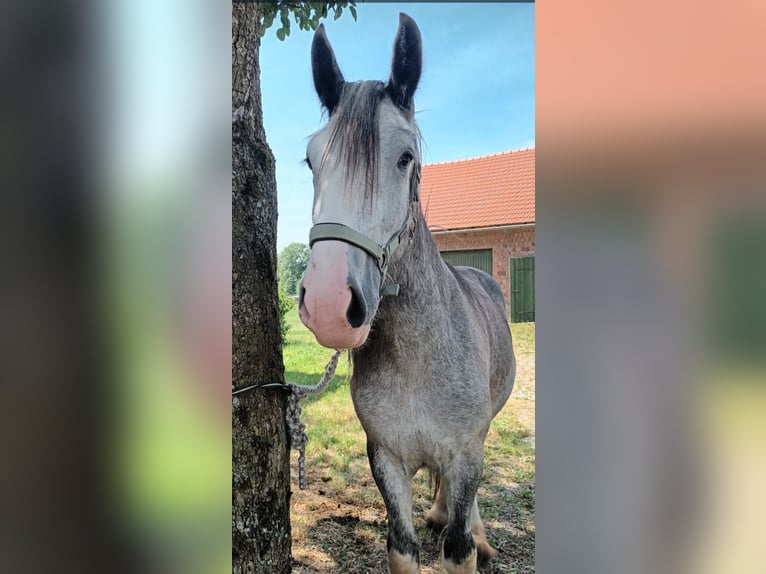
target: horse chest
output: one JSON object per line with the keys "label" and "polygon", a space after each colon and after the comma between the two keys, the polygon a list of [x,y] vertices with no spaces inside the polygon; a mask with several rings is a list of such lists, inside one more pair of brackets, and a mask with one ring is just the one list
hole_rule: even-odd
{"label": "horse chest", "polygon": [[456,426],[460,424],[453,416],[445,415],[444,410],[438,408],[432,395],[426,389],[408,387],[401,381],[382,378],[378,380],[373,378],[362,382],[352,381],[351,388],[355,409],[369,440],[377,444],[383,445],[407,465],[416,468],[424,465],[441,466],[451,459],[460,448],[463,440],[471,435],[471,429],[463,427],[463,434],[456,432]]}
{"label": "horse chest", "polygon": [[414,435],[422,432],[428,428],[428,416],[421,397],[415,392],[403,393],[394,391],[387,385],[376,386],[372,384],[352,389],[352,396],[357,414],[367,433],[376,439],[383,435]]}

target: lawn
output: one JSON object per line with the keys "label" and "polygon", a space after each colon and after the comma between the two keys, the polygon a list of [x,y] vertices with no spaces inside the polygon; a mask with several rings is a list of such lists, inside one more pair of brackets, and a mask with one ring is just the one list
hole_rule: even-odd
{"label": "lawn", "polygon": [[[303,416],[309,439],[306,456],[308,490],[300,491],[297,485],[297,453],[292,454],[293,493],[291,503],[293,570],[296,574],[338,573],[357,574],[386,573],[386,519],[385,508],[368,468],[364,433],[355,415],[348,386],[350,362],[343,356],[334,379],[322,394],[309,396],[303,403]],[[512,324],[517,366],[516,383],[510,400],[493,422],[485,445],[484,474],[479,493],[479,504],[489,541],[501,554],[487,573],[534,573],[535,502],[534,391],[535,323]],[[294,308],[287,316],[288,331],[284,354],[287,381],[313,386],[321,376],[332,352],[317,345],[312,334],[303,327]],[[415,524],[421,545],[421,573],[428,574],[440,573],[438,537],[426,528],[424,516],[431,503],[427,472],[422,471],[416,476],[413,487]]]}

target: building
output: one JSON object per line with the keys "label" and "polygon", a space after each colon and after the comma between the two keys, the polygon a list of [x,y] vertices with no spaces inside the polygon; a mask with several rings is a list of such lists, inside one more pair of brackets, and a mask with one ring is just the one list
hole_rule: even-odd
{"label": "building", "polygon": [[455,265],[470,265],[481,269],[492,275],[502,288],[510,320],[514,322],[535,321],[534,297],[535,241],[535,148],[529,148],[470,159],[422,166],[421,199],[427,222],[438,248],[445,260]]}

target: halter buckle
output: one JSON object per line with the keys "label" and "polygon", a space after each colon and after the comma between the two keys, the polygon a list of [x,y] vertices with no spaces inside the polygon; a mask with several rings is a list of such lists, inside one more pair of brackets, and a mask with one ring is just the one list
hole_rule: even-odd
{"label": "halter buckle", "polygon": [[389,255],[389,246],[387,245],[381,249],[381,253],[377,260],[379,270],[384,275],[388,265]]}

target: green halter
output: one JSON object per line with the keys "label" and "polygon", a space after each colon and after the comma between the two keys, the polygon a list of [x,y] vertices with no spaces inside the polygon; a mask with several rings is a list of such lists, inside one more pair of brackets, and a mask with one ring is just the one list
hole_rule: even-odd
{"label": "green halter", "polygon": [[[363,234],[348,226],[338,223],[320,223],[313,226],[310,231],[309,238],[309,248],[318,241],[331,240],[338,240],[360,248],[374,258],[381,273],[381,277],[385,277],[391,257],[403,240],[410,223],[410,213],[408,212],[403,224],[384,245],[380,245]],[[419,188],[421,173],[421,165],[417,163],[410,181],[410,201],[415,203],[419,202]],[[398,295],[400,285],[394,284],[386,287],[382,290],[383,295]]]}

